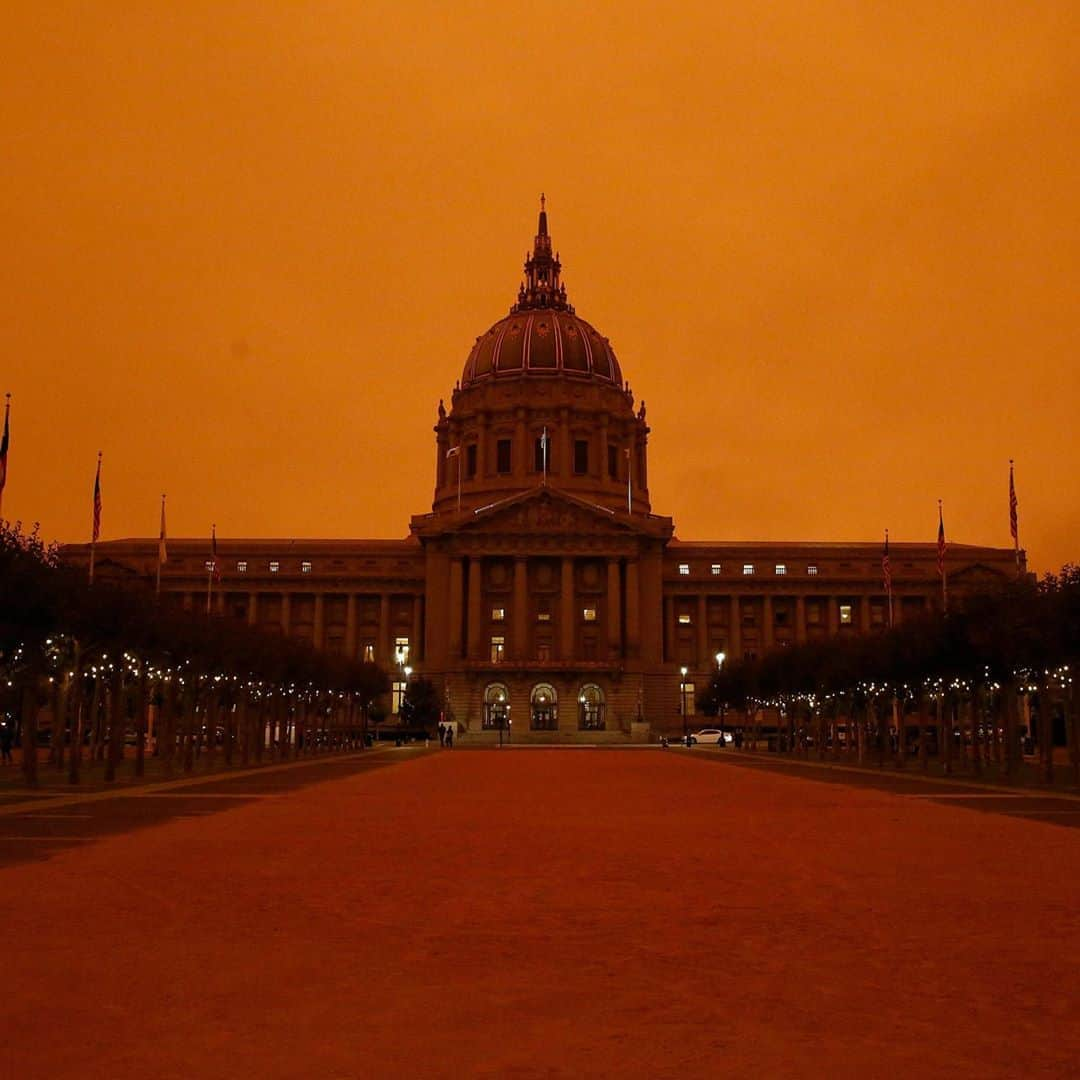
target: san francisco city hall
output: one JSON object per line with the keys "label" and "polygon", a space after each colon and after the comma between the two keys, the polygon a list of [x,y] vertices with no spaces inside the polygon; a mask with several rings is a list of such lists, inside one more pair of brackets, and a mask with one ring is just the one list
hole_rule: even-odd
{"label": "san francisco city hall", "polygon": [[[431,511],[411,518],[409,536],[400,540],[218,540],[222,581],[212,594],[215,611],[310,641],[318,648],[378,662],[401,681],[406,666],[444,690],[447,713],[469,738],[491,738],[500,727],[518,739],[573,741],[647,740],[651,733],[676,729],[715,670],[719,656],[739,657],[823,637],[879,631],[889,622],[879,542],[845,543],[688,541],[675,538],[672,518],[653,513],[648,484],[648,426],[644,403],[636,407],[609,340],[576,313],[567,298],[542,206],[534,248],[511,311],[476,339],[447,408],[439,402],[435,432],[435,490]],[[892,544],[894,622],[940,602],[936,545]],[[209,553],[206,539],[171,541],[161,588],[189,608],[205,602]],[[946,566],[951,594],[1017,573],[1013,550],[949,544]],[[153,578],[157,569],[157,538],[98,543],[98,574]]]}

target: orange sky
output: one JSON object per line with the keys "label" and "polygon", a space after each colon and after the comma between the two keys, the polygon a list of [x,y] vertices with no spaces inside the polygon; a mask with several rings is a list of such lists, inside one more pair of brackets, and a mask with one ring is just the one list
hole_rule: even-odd
{"label": "orange sky", "polygon": [[435,407],[458,378],[472,342],[512,303],[543,190],[572,303],[610,339],[653,427],[650,479],[654,510],[673,515],[682,539],[878,539],[934,539],[939,496],[952,540],[1008,545],[1007,458],[1016,457],[1022,540],[1040,570],[1080,557],[1078,294],[1080,290],[1080,12],[1075,3],[692,4],[127,3],[7,5],[0,49],[0,237],[0,389],[13,392],[12,450],[4,516],[40,521],[47,537],[85,539],[96,450],[105,451],[103,537],[156,534],[159,492],[168,491],[171,535],[274,536],[399,536],[432,499]]}

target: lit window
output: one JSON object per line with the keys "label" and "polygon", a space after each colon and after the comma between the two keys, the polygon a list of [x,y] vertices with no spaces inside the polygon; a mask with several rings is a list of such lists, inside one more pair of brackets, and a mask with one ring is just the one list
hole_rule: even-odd
{"label": "lit window", "polygon": [[775,564],[775,576],[786,576],[786,564]]}
{"label": "lit window", "polygon": [[491,663],[495,664],[499,664],[503,662],[505,655],[505,638],[502,636],[493,636],[491,639]]}
{"label": "lit window", "polygon": [[277,561],[269,561],[269,570],[271,573],[275,573],[279,572],[280,568],[280,563]]}
{"label": "lit window", "polygon": [[852,622],[852,614],[853,610],[851,604],[839,604],[840,621],[841,625],[850,625]]}
{"label": "lit window", "polygon": [[818,576],[818,569],[817,565],[812,564],[807,566],[807,572],[808,576]]}
{"label": "lit window", "polygon": [[753,564],[743,564],[743,576],[750,576],[754,575],[755,569]]}
{"label": "lit window", "polygon": [[408,663],[410,647],[410,638],[404,637],[396,637],[394,651],[395,657],[398,663],[403,665]]}
{"label": "lit window", "polygon": [[301,566],[301,573],[310,573],[312,569],[312,563],[309,561],[302,561]]}
{"label": "lit window", "polygon": [[505,619],[505,608],[501,607],[494,607],[491,611],[491,620],[494,622],[503,622]]}
{"label": "lit window", "polygon": [[396,714],[400,713],[406,689],[406,683],[403,681],[394,681],[392,684],[392,714]]}
{"label": "lit window", "polygon": [[551,620],[551,613],[547,612],[540,612],[537,616],[537,621],[544,623],[549,623]]}
{"label": "lit window", "polygon": [[685,576],[690,574],[690,568],[689,564],[683,563],[678,565],[678,571],[679,575]]}
{"label": "lit window", "polygon": [[717,576],[721,575],[722,571],[722,564],[718,563],[711,564],[711,572],[713,576]]}
{"label": "lit window", "polygon": [[375,647],[373,642],[365,642],[362,646],[362,658],[364,662],[374,663],[375,658]]}
{"label": "lit window", "polygon": [[681,711],[683,716],[693,716],[695,713],[695,686],[693,682],[686,682],[685,675],[680,687],[682,701],[681,704]]}
{"label": "lit window", "polygon": [[206,560],[205,564],[205,568],[207,572],[214,572],[215,564],[214,560]]}
{"label": "lit window", "polygon": [[583,620],[586,622],[595,622],[597,617],[597,609],[594,607],[587,607],[583,609]]}
{"label": "lit window", "polygon": [[678,623],[681,625],[691,625],[691,615],[688,613],[680,613],[678,616]]}
{"label": "lit window", "polygon": [[238,561],[236,568],[238,573],[246,573],[247,571],[248,565],[246,561]]}

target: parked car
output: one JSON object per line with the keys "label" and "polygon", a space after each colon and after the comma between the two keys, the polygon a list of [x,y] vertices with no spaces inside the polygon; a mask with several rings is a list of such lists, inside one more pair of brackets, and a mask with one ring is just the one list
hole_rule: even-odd
{"label": "parked car", "polygon": [[706,728],[690,735],[692,743],[705,745],[709,744],[730,745],[734,740],[734,736],[732,732],[713,728]]}

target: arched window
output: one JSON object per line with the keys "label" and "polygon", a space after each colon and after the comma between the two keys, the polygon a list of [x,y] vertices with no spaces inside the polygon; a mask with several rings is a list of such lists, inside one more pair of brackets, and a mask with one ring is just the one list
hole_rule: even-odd
{"label": "arched window", "polygon": [[547,683],[540,683],[535,685],[532,691],[530,702],[531,706],[531,718],[530,722],[532,730],[549,731],[558,730],[558,708],[557,695],[554,687]]}
{"label": "arched window", "polygon": [[584,684],[578,694],[579,712],[579,730],[605,730],[605,701],[602,689],[597,684]]}
{"label": "arched window", "polygon": [[508,727],[510,710],[509,695],[506,686],[501,683],[492,683],[487,686],[484,693],[482,724],[483,729],[502,729]]}

